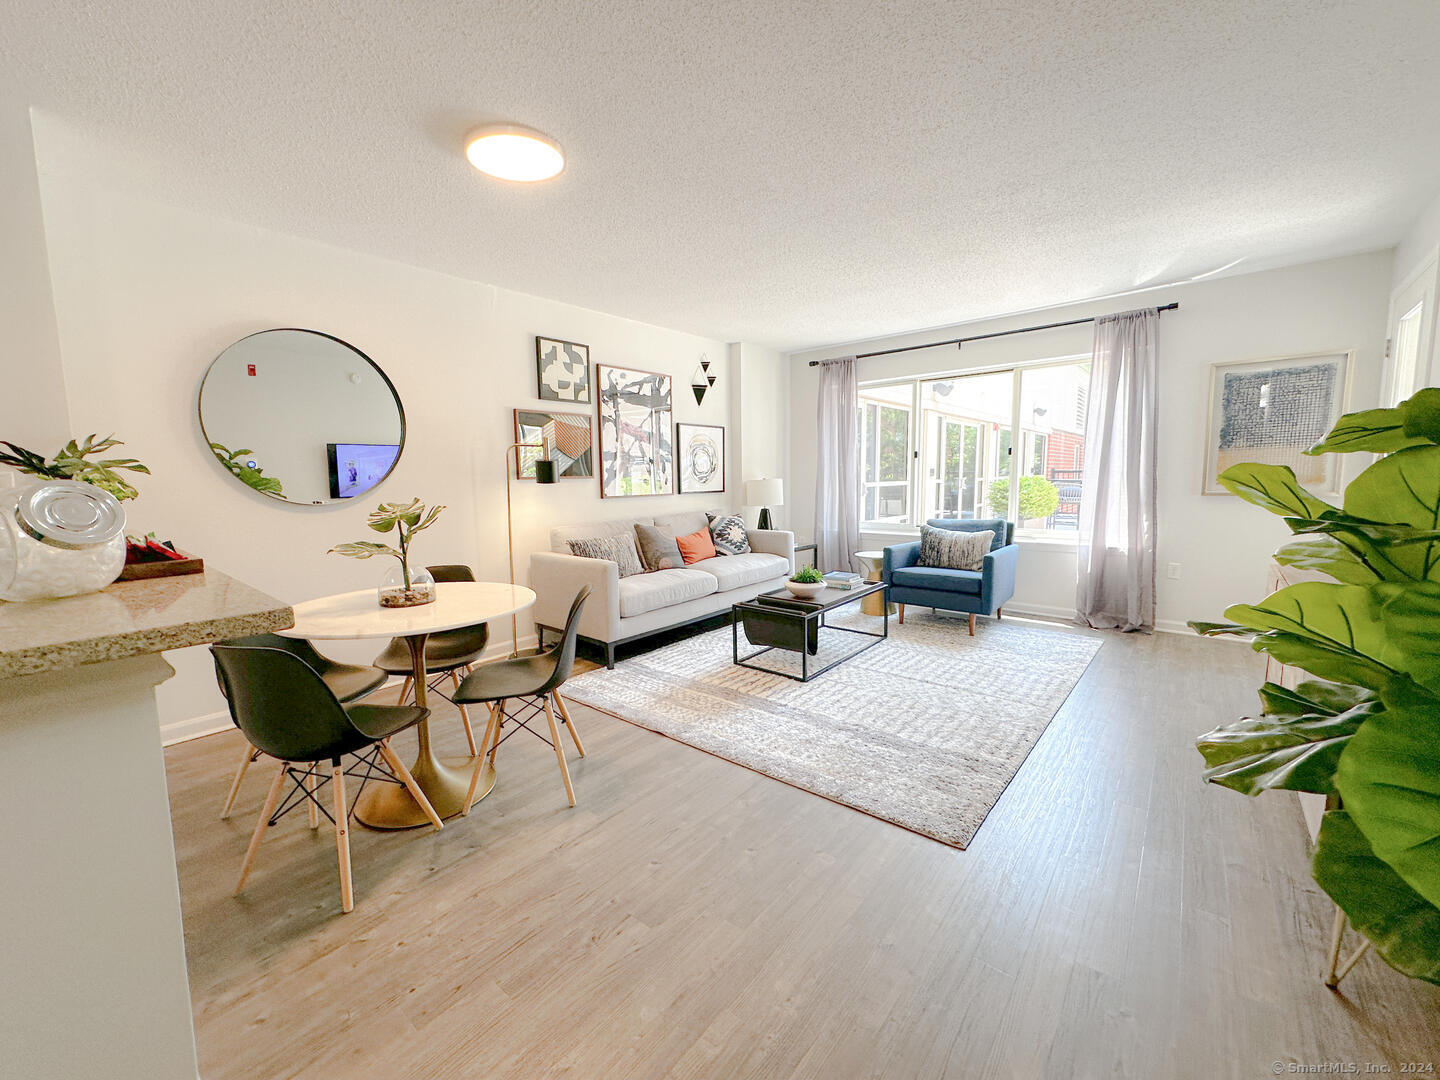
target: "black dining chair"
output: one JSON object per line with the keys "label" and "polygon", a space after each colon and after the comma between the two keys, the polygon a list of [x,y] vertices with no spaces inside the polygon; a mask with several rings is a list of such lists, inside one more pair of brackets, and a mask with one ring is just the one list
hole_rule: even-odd
{"label": "black dining chair", "polygon": [[[343,912],[353,908],[345,775],[360,777],[360,792],[372,778],[403,784],[437,830],[443,824],[399,756],[389,747],[389,738],[428,717],[427,708],[342,703],[310,666],[291,651],[267,646],[220,644],[210,646],[222,681],[232,718],[253,746],[280,762],[244,858],[235,893],[243,889],[266,829],[302,802],[312,809],[312,828],[318,826],[318,814],[324,814],[334,824]],[[327,782],[332,786],[332,809],[328,810],[317,795]],[[359,762],[348,770],[341,765],[347,755]],[[281,797],[287,778],[294,784],[282,803]]]}
{"label": "black dining chair", "polygon": [[[317,673],[342,704],[364,697],[385,683],[390,676],[378,667],[348,664],[335,661],[321,654],[309,640],[289,638],[269,633],[228,640],[222,643],[228,645],[263,647],[282,649],[298,657]],[[249,766],[261,756],[261,751],[247,744],[233,778],[220,816],[222,820],[228,819]],[[225,687],[217,664],[217,677],[223,695]],[[316,822],[315,811],[311,806],[312,828]]]}
{"label": "black dining chair", "polygon": [[[480,658],[488,643],[489,632],[487,623],[473,625],[431,634],[427,639],[425,649],[425,669],[427,676],[434,674],[448,674],[455,689],[459,687],[462,674],[468,674],[474,662]],[[375,660],[375,667],[391,675],[401,675],[405,678],[398,700],[403,705],[413,688],[413,664],[407,644],[403,638],[393,638]],[[462,564],[445,564],[426,567],[437,582],[472,582],[476,579],[470,567]],[[457,701],[471,756],[477,752],[468,710]]]}
{"label": "black dining chair", "polygon": [[[577,594],[568,615],[560,642],[550,649],[539,654],[496,661],[478,666],[461,683],[454,698],[457,704],[490,704],[490,716],[481,753],[475,761],[469,793],[465,802],[465,814],[473,800],[487,760],[493,763],[500,744],[522,727],[551,745],[555,751],[570,806],[577,804],[555,717],[558,710],[580,757],[586,756],[584,749],[559,688],[570,676],[574,666],[579,617],[591,590],[586,585]],[[542,710],[548,722],[550,739],[529,727],[529,721],[538,718]],[[512,698],[519,702],[517,713],[508,713],[505,706]],[[502,737],[502,729],[508,719],[518,725]]]}

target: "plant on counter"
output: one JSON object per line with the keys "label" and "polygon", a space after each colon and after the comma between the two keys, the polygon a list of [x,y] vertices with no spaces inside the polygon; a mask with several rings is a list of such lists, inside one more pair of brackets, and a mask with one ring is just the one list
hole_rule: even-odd
{"label": "plant on counter", "polygon": [[9,448],[10,453],[0,452],[0,464],[8,465],[23,473],[51,479],[70,479],[91,484],[108,492],[120,501],[138,498],[139,491],[115,471],[120,469],[149,475],[150,470],[135,458],[121,458],[89,460],[92,456],[124,443],[111,435],[100,440],[96,434],[90,434],[82,444],[72,439],[48,461],[42,455],[7,441],[0,441],[1,445]]}
{"label": "plant on counter", "polygon": [[399,549],[384,543],[368,541],[347,542],[335,546],[329,552],[359,559],[368,559],[376,555],[388,555],[399,560],[399,581],[382,583],[379,602],[386,607],[407,607],[432,602],[435,598],[434,581],[426,570],[412,572],[409,563],[410,547],[416,534],[431,526],[446,507],[439,504],[429,509],[417,498],[408,503],[382,503],[368,516],[367,525],[378,533],[397,532]]}
{"label": "plant on counter", "polygon": [[231,450],[219,443],[211,442],[208,446],[223,466],[244,483],[259,492],[284,498],[282,483],[278,478],[264,476],[261,467],[250,465],[241,459],[246,458],[254,452],[250,449]]}
{"label": "plant on counter", "polygon": [[807,566],[799,569],[788,579],[798,584],[824,584],[824,578],[820,571],[815,566]]}
{"label": "plant on counter", "polygon": [[1367,452],[1384,454],[1349,483],[1339,508],[1304,490],[1289,467],[1241,463],[1218,477],[1227,490],[1282,517],[1299,538],[1276,551],[1276,562],[1323,573],[1336,580],[1304,582],[1283,588],[1256,605],[1238,604],[1226,610],[1230,624],[1190,623],[1199,633],[1253,635],[1254,649],[1318,677],[1290,689],[1268,681],[1260,688],[1261,714],[1214,730],[1196,740],[1210,781],[1253,796],[1269,788],[1323,794],[1329,798],[1311,864],[1316,881],[1390,965],[1413,977],[1440,984],[1440,389],[1424,389],[1397,407],[1347,414],[1309,454]]}

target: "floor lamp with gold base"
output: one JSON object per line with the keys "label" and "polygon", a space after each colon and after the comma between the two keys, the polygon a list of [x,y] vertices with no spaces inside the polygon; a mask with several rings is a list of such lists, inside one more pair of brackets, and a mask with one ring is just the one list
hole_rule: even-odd
{"label": "floor lamp with gold base", "polygon": [[[536,444],[514,443],[507,448],[505,457],[507,526],[507,550],[509,562],[509,583],[515,586],[511,489],[512,471],[510,465],[510,453],[515,452],[515,474],[520,472],[520,449],[531,448],[540,450],[543,455],[534,461],[536,482],[543,484],[554,484],[557,480],[555,465],[548,440]],[[512,613],[512,658],[518,656],[518,616]]]}

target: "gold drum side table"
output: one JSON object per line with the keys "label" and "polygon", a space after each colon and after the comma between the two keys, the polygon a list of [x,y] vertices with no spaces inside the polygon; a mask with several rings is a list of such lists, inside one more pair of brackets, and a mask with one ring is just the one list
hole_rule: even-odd
{"label": "gold drum side table", "polygon": [[[882,580],[883,550],[869,550],[855,553],[855,557],[865,565],[867,581],[877,582]],[[878,616],[886,614],[887,605],[889,614],[894,614],[898,607],[893,603],[887,604],[882,598],[884,594],[878,593],[861,599],[861,609],[864,614]]]}

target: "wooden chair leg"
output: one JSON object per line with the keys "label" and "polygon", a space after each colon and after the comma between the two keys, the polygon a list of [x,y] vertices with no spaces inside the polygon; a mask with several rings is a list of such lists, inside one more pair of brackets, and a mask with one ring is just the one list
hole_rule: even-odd
{"label": "wooden chair leg", "polygon": [[498,746],[500,710],[503,706],[503,700],[492,703],[489,713],[489,718],[482,740],[479,753],[474,762],[471,780],[461,812],[462,816],[468,816],[477,789],[487,761],[493,762],[492,739]]}
{"label": "wooden chair leg", "polygon": [[345,793],[343,768],[341,760],[335,759],[331,766],[334,801],[333,812],[342,903],[342,911],[348,913],[354,908],[348,829],[348,814]]}
{"label": "wooden chair leg", "polygon": [[307,768],[308,770],[304,782],[305,786],[311,797],[307,798],[308,824],[313,831],[319,828],[319,812],[318,807],[313,797],[318,787],[318,777],[316,771],[318,763],[311,763]]}
{"label": "wooden chair leg", "polygon": [[397,705],[404,705],[408,697],[413,681],[413,677],[407,676],[403,679],[402,686],[397,701]]}
{"label": "wooden chair leg", "polygon": [[235,890],[236,896],[242,891],[252,867],[261,842],[266,831],[268,819],[273,814],[281,796],[283,784],[287,776],[288,762],[281,761],[277,772],[268,792],[255,830],[246,851]]}
{"label": "wooden chair leg", "polygon": [[227,820],[230,816],[242,782],[250,764],[259,758],[261,752],[246,743],[238,766],[220,816],[221,820]]}
{"label": "wooden chair leg", "polygon": [[969,613],[968,620],[969,636],[975,636],[976,615],[973,613]]}
{"label": "wooden chair leg", "polygon": [[[462,722],[468,745],[470,756],[475,756],[477,752],[473,731],[467,708],[464,704],[457,704],[461,716]],[[453,669],[450,673],[453,686],[458,693],[460,685],[460,678],[457,670]]]}
{"label": "wooden chair leg", "polygon": [[898,606],[898,620],[900,625],[904,625],[905,608],[905,604],[901,603]]}
{"label": "wooden chair leg", "polygon": [[387,738],[378,744],[383,758],[419,805],[436,830],[443,828],[443,823],[426,796],[400,758],[393,750]]}
{"label": "wooden chair leg", "polygon": [[488,753],[489,760],[493,764],[497,753],[504,721],[504,707],[508,699],[501,699],[495,705],[493,714],[495,725],[493,743],[489,744]]}
{"label": "wooden chair leg", "polygon": [[576,803],[572,784],[552,707],[549,698],[545,697],[541,700],[549,726],[552,743],[554,747],[570,806],[574,807]]}
{"label": "wooden chair leg", "polygon": [[563,698],[558,691],[551,692],[555,704],[558,708],[574,743],[580,757],[585,757],[585,752],[576,728]]}
{"label": "wooden chair leg", "polygon": [[996,611],[996,616],[997,620],[1003,619],[1003,607],[999,607]]}

